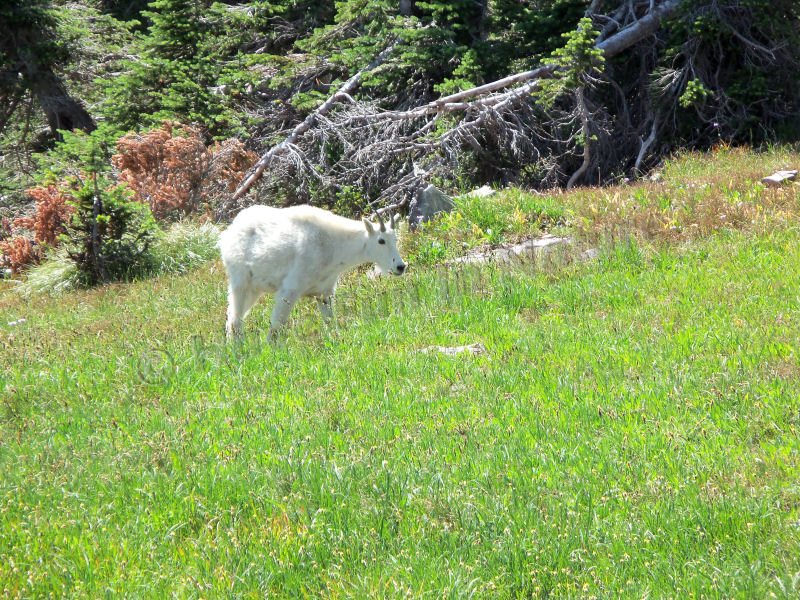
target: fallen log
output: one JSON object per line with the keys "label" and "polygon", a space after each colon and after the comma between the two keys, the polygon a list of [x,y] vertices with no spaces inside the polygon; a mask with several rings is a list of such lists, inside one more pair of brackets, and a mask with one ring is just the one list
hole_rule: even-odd
{"label": "fallen log", "polygon": [[286,139],[274,146],[266,153],[260,159],[254,166],[253,170],[235,192],[229,201],[222,206],[221,213],[226,212],[232,203],[240,198],[261,176],[263,172],[275,157],[288,151],[300,136],[311,128],[318,117],[327,114],[339,99],[346,98],[361,85],[364,74],[374,69],[385,61],[397,45],[397,41],[385,49],[366,67],[358,72],[349,79],[317,109],[310,114],[298,125],[292,131]]}
{"label": "fallen log", "polygon": [[[418,107],[403,111],[386,111],[364,112],[337,122],[336,126],[342,128],[357,122],[366,123],[396,122],[409,120],[422,119],[429,116],[468,110],[476,111],[480,114],[487,111],[495,113],[510,103],[535,91],[541,80],[559,77],[556,65],[544,65],[534,69],[511,75],[489,83],[443,97]],[[218,218],[228,212],[235,201],[242,197],[262,175],[264,171],[278,157],[299,152],[296,142],[315,125],[319,118],[329,113],[340,99],[351,99],[350,94],[360,86],[364,74],[381,65],[400,42],[395,42],[380,53],[371,63],[348,80],[320,106],[295,127],[286,139],[269,149],[261,158],[233,195],[216,214]],[[605,39],[599,36],[595,47],[603,51],[605,58],[616,56],[657,31],[663,18],[673,12],[680,5],[680,0],[666,0],[658,5],[651,1],[651,8],[644,16]],[[525,84],[500,94],[494,92],[520,83]],[[461,126],[457,124],[450,133],[456,132]]]}

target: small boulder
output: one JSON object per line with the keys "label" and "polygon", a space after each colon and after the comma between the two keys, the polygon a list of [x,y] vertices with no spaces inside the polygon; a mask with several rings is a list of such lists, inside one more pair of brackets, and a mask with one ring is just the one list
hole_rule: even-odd
{"label": "small boulder", "polygon": [[451,212],[455,206],[451,198],[446,195],[433,185],[429,184],[423,189],[419,190],[410,204],[409,227],[412,231],[416,230],[418,226],[430,220],[438,214]]}
{"label": "small boulder", "polygon": [[769,176],[762,178],[761,181],[764,185],[771,187],[778,187],[787,181],[794,181],[798,173],[798,170],[781,170]]}
{"label": "small boulder", "polygon": [[600,255],[599,249],[595,248],[590,248],[580,254],[579,259],[582,261],[589,261],[598,259]]}
{"label": "small boulder", "polygon": [[475,197],[486,197],[494,195],[497,191],[487,185],[484,185],[474,190],[467,195]]}
{"label": "small boulder", "polygon": [[436,346],[429,346],[421,349],[419,352],[425,354],[436,352],[450,356],[457,356],[463,354],[467,354],[472,356],[486,354],[487,350],[486,347],[479,343],[472,344],[452,347]]}
{"label": "small boulder", "polygon": [[464,256],[455,259],[446,264],[482,264],[490,262],[507,263],[517,260],[530,260],[545,254],[564,244],[569,245],[573,241],[567,237],[557,237],[550,234],[546,234],[538,238],[529,239],[517,244],[491,249],[480,248]]}

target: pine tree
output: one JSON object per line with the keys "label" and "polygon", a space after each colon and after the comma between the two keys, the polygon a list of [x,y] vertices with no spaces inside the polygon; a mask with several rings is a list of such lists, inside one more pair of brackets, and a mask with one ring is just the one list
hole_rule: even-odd
{"label": "pine tree", "polygon": [[299,44],[301,48],[329,59],[346,73],[353,73],[366,64],[383,48],[395,40],[401,41],[394,58],[382,69],[366,78],[365,92],[385,99],[386,103],[403,106],[424,102],[438,95],[474,86],[514,72],[523,64],[532,63],[561,45],[561,33],[573,30],[588,4],[585,0],[543,0],[521,3],[516,0],[345,0],[338,3],[334,23],[317,31]]}
{"label": "pine tree", "polygon": [[52,152],[60,157],[59,166],[75,164],[80,166],[79,174],[63,178],[63,173],[52,173],[62,178],[58,185],[61,192],[71,198],[69,202],[73,208],[66,227],[66,233],[61,236],[69,257],[75,262],[84,283],[90,285],[111,280],[129,278],[145,268],[149,260],[148,247],[157,232],[157,226],[148,205],[133,200],[131,189],[117,183],[111,175],[110,156],[115,136],[113,131],[104,125],[90,134],[65,132],[64,138]]}
{"label": "pine tree", "polygon": [[[154,126],[165,120],[175,120],[203,125],[212,137],[226,132],[235,117],[228,108],[225,97],[214,93],[213,88],[217,86],[228,64],[229,55],[237,51],[226,38],[237,36],[229,34],[228,26],[234,32],[224,6],[211,4],[210,0],[153,0],[142,14],[150,23],[146,33],[139,37],[139,58],[127,62],[128,72],[123,76],[106,83],[109,97],[104,111],[109,120],[123,130],[138,129],[141,125]],[[225,26],[217,25],[221,19]]]}
{"label": "pine tree", "polygon": [[69,57],[67,46],[56,37],[57,15],[49,0],[6,0],[0,7],[0,29],[4,32],[0,37],[0,132],[11,117],[25,96],[29,94],[34,98],[45,115],[53,135],[57,135],[58,130],[82,129],[89,132],[95,128],[95,122],[83,106],[70,95],[56,71]]}
{"label": "pine tree", "polygon": [[75,211],[70,222],[66,242],[69,256],[75,263],[82,275],[83,282],[88,285],[114,280],[130,278],[149,260],[148,247],[156,232],[155,222],[147,206],[131,200],[129,190],[115,185],[105,176],[93,173],[92,179],[72,189]]}

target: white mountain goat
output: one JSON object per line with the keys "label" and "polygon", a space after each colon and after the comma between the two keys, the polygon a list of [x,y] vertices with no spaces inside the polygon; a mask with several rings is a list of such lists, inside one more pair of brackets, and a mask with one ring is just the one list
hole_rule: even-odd
{"label": "white mountain goat", "polygon": [[241,211],[220,237],[219,248],[229,277],[228,306],[226,332],[228,339],[241,332],[242,321],[261,295],[265,293],[275,293],[275,302],[271,317],[271,332],[280,329],[285,323],[296,301],[303,296],[315,297],[323,317],[332,318],[332,300],[339,275],[347,269],[365,263],[375,263],[383,271],[402,276],[407,266],[400,256],[396,245],[395,216],[390,214],[389,228],[379,216],[377,226],[365,219],[361,221],[351,220],[321,209],[306,205],[280,209],[257,205]]}

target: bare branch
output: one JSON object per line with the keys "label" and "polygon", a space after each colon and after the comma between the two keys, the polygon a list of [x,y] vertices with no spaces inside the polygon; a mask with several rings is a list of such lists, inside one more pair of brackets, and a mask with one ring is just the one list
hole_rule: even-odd
{"label": "bare branch", "polygon": [[[397,46],[397,41],[385,49],[364,69],[358,72],[344,83],[343,86],[295,128],[285,140],[275,146],[262,157],[255,166],[253,171],[232,196],[231,202],[241,197],[260,177],[264,170],[275,157],[286,152],[289,146],[295,142],[301,135],[310,129],[319,115],[323,115],[330,111],[340,97],[350,98],[349,94],[359,87],[363,79],[363,75],[381,64]],[[222,210],[227,210],[229,204],[225,204]]]}
{"label": "bare branch", "polygon": [[656,140],[659,124],[659,119],[657,114],[653,118],[651,130],[650,134],[647,139],[641,140],[641,145],[633,168],[638,172],[643,161],[646,157],[649,149]]}
{"label": "bare branch", "polygon": [[[268,167],[270,172],[269,186],[291,186],[291,194],[300,201],[309,197],[308,177],[332,187],[355,186],[367,193],[373,205],[390,203],[395,209],[404,206],[415,189],[431,176],[448,176],[467,148],[476,156],[489,152],[510,156],[514,163],[535,165],[542,183],[554,184],[564,180],[563,166],[575,157],[577,136],[583,135],[583,159],[579,168],[568,178],[568,186],[576,185],[594,165],[607,171],[617,168],[614,149],[597,154],[591,135],[604,133],[609,116],[591,105],[587,93],[590,87],[601,85],[609,79],[584,78],[585,86],[571,98],[563,95],[548,113],[532,96],[544,80],[561,77],[556,65],[548,64],[450,95],[407,110],[382,111],[377,104],[354,100],[350,94],[360,85],[363,74],[381,64],[396,45],[389,46],[367,68],[357,73],[290,132],[287,138],[267,151],[230,200],[218,212],[218,217],[228,213],[234,202],[245,194]],[[661,19],[678,6],[680,0],[647,1],[643,6],[629,2],[608,21],[607,32],[617,28],[617,33],[595,43],[607,58],[621,53],[657,31]],[[612,79],[625,114],[625,131],[632,131],[625,94]],[[455,123],[440,131],[445,115],[455,115]],[[637,20],[636,14],[652,3],[652,10]],[[588,10],[600,8],[600,0],[594,0]],[[332,143],[336,160],[330,163]]]}
{"label": "bare branch", "polygon": [[575,91],[575,96],[578,110],[581,122],[581,131],[583,139],[583,161],[578,170],[573,173],[566,185],[567,189],[571,189],[580,179],[588,169],[591,163],[590,137],[591,138],[589,122],[589,117],[584,95],[584,87],[582,86]]}
{"label": "bare branch", "polygon": [[632,25],[624,29],[615,35],[597,44],[597,48],[603,51],[607,58],[615,56],[645,38],[653,34],[660,26],[661,19],[676,9],[680,3],[680,0],[666,0]]}

